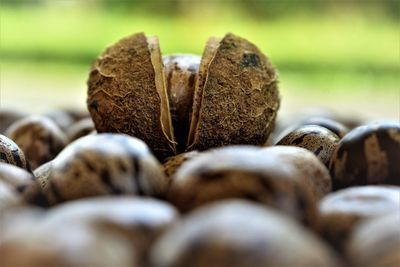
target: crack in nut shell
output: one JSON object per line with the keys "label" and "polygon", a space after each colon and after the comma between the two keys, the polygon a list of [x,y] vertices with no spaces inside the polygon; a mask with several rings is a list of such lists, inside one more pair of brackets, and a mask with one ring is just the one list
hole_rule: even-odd
{"label": "crack in nut shell", "polygon": [[399,123],[381,123],[361,126],[354,129],[350,132],[340,141],[336,150],[332,157],[329,167],[333,181],[333,186],[334,190],[355,185],[380,184],[387,184],[400,185],[400,125]]}
{"label": "crack in nut shell", "polygon": [[[277,75],[272,65],[256,46],[246,40],[229,33],[222,39],[210,38],[195,76],[192,69],[186,68],[190,72],[184,106],[178,104],[169,93],[176,84],[169,84],[170,66],[167,58],[163,65],[157,37],[146,37],[142,32],[123,39],[108,48],[98,59],[93,67],[88,80],[88,92],[87,105],[98,132],[110,132],[125,133],[139,138],[148,144],[158,159],[162,160],[177,153],[194,149],[205,150],[209,148],[232,144],[248,144],[261,145],[265,143],[273,127],[280,100],[277,85]],[[178,64],[194,56],[190,55],[177,60]],[[181,125],[187,128],[183,131]]]}

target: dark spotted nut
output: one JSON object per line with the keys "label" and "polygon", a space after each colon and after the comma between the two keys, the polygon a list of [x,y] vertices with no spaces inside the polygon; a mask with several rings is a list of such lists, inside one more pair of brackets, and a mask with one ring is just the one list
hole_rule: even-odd
{"label": "dark spotted nut", "polygon": [[69,202],[55,207],[50,210],[44,222],[48,225],[54,225],[66,223],[84,223],[89,225],[102,224],[108,228],[128,238],[137,256],[138,264],[133,266],[142,266],[148,250],[157,238],[178,219],[178,213],[172,205],[162,201],[150,198],[126,196],[122,197],[110,197],[90,198]]}
{"label": "dark spotted nut", "polygon": [[298,267],[328,267],[341,266],[333,252],[311,232],[282,214],[252,202],[238,201],[224,201],[201,208],[188,215],[180,222],[176,224],[159,239],[151,251],[150,260],[152,267],[186,267],[190,266],[203,267]]}
{"label": "dark spotted nut", "polygon": [[32,174],[22,169],[12,165],[0,162],[0,211],[8,207],[11,207],[19,205],[38,204],[44,205],[44,200],[42,196],[40,186],[35,180]]}
{"label": "dark spotted nut", "polygon": [[379,184],[389,184],[400,185],[400,123],[384,123],[382,124],[374,124],[362,126],[356,128],[350,132],[340,141],[337,149],[333,155],[329,167],[333,181],[333,186],[334,190],[354,185]]}
{"label": "dark spotted nut", "polygon": [[21,148],[30,164],[32,169],[34,169],[43,164],[51,160],[64,148],[67,143],[66,136],[54,122],[48,118],[43,116],[29,116],[13,123],[6,131],[6,135],[12,139]]}
{"label": "dark spotted nut", "polygon": [[13,141],[7,137],[3,135],[0,134],[0,162],[2,162],[17,166],[26,170],[30,171],[30,166],[25,157],[24,153],[18,145]]}
{"label": "dark spotted nut", "polygon": [[339,141],[339,137],[335,134],[329,130],[323,127],[315,125],[308,125],[297,128],[282,138],[276,145],[284,145],[301,147],[306,149],[312,152],[327,166],[331,157]]}
{"label": "dark spotted nut", "polygon": [[382,216],[387,214],[398,213],[400,208],[400,187],[394,186],[358,186],[340,190],[330,194],[321,200],[319,207],[322,229],[322,234],[334,247],[340,251],[344,251],[348,240],[356,226],[368,220]]}
{"label": "dark spotted nut", "polygon": [[166,198],[182,211],[186,212],[203,205],[219,200],[231,198],[240,198],[258,202],[277,209],[290,215],[306,225],[317,228],[316,205],[314,196],[308,185],[302,180],[304,174],[300,174],[294,165],[288,165],[282,168],[282,162],[277,158],[265,156],[258,147],[244,146],[235,146],[216,149],[208,152],[204,152],[181,166],[174,177]]}
{"label": "dark spotted nut", "polygon": [[350,266],[359,267],[396,267],[400,266],[400,241],[399,230],[400,220],[398,211],[392,214],[377,218],[367,222],[356,229],[349,243],[347,253],[352,265]]}
{"label": "dark spotted nut", "polygon": [[151,153],[146,144],[139,139],[122,134],[105,134],[91,135],[80,138],[69,145],[52,161],[50,174],[48,178],[48,183],[47,190],[44,191],[50,203],[62,202],[69,200],[99,195],[122,194],[161,196],[166,190],[167,184],[167,180],[161,170],[161,166]]}
{"label": "dark spotted nut", "polygon": [[263,149],[266,157],[273,157],[279,159],[281,162],[281,166],[285,166],[290,165],[295,166],[299,173],[298,175],[299,179],[303,181],[311,190],[313,192],[316,199],[320,199],[331,191],[331,178],[328,170],[324,164],[311,152],[303,148],[290,146],[272,146],[267,148]]}

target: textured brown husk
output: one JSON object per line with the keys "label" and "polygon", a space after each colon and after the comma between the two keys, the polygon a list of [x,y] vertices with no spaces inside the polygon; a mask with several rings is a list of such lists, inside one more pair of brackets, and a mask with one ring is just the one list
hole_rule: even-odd
{"label": "textured brown husk", "polygon": [[[208,42],[200,67],[200,71],[196,83],[193,113],[187,150],[196,149],[203,150],[229,144],[249,144],[260,145],[265,143],[272,130],[279,104],[279,96],[277,88],[277,74],[267,58],[252,44],[246,40],[232,34],[227,34],[216,47],[214,41]],[[206,55],[216,49],[215,53],[210,60]],[[210,51],[209,46],[214,46]],[[203,69],[208,65],[205,72]]]}
{"label": "textured brown husk", "polygon": [[157,38],[147,38],[142,32],[122,39],[108,48],[98,59],[91,70],[88,82],[88,94],[87,105],[98,132],[112,132],[125,133],[139,138],[146,142],[158,158],[162,158],[175,154],[175,147],[170,115],[165,89],[165,82],[162,69],[162,61]]}

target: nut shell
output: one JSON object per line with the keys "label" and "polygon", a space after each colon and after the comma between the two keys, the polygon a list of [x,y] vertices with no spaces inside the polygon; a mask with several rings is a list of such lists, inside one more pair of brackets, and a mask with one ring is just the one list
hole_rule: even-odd
{"label": "nut shell", "polygon": [[332,157],[329,167],[333,181],[334,190],[355,185],[378,184],[387,184],[400,185],[400,123],[384,123],[382,124],[376,124],[361,126],[354,129],[350,132],[340,141],[336,150]]}
{"label": "nut shell", "polygon": [[307,184],[299,179],[297,169],[293,166],[281,167],[282,162],[272,157],[266,157],[258,147],[235,146],[216,149],[208,152],[204,152],[182,165],[175,175],[166,198],[183,212],[187,212],[203,205],[220,200],[235,198],[245,199],[261,203],[279,210],[314,228],[318,228],[315,199]]}
{"label": "nut shell", "polygon": [[346,188],[330,194],[321,200],[319,207],[322,229],[322,234],[334,247],[340,251],[344,251],[346,247],[349,238],[357,226],[369,220],[389,214],[395,213],[399,211],[400,203],[400,187],[394,186],[355,186],[357,187]]}
{"label": "nut shell", "polygon": [[50,174],[48,178],[48,185],[43,189],[51,204],[81,198],[103,195],[122,194],[160,196],[165,193],[167,186],[167,180],[161,170],[161,166],[151,153],[146,145],[140,140],[136,138],[121,134],[99,134],[86,136],[79,139],[69,145],[52,161]]}
{"label": "nut shell", "polygon": [[6,135],[13,139],[17,145],[21,148],[30,164],[31,168],[34,169],[56,157],[59,152],[64,148],[67,143],[67,139],[65,135],[55,123],[47,117],[41,116],[30,116],[13,123],[7,130]]}
{"label": "nut shell", "polygon": [[261,145],[265,143],[273,128],[280,102],[277,86],[277,73],[267,58],[256,46],[244,39],[232,34],[228,34],[220,41],[211,38],[207,44],[200,66],[198,77],[196,81],[193,112],[188,142],[189,149],[205,150],[209,148],[233,144],[246,144]]}
{"label": "nut shell", "polygon": [[9,138],[5,136],[0,134],[0,162],[2,162],[10,164],[19,167],[28,171],[30,171],[30,166],[26,159],[24,152],[21,149],[14,141]]}
{"label": "nut shell", "polygon": [[290,165],[294,166],[298,172],[297,176],[299,180],[303,181],[312,191],[316,199],[320,199],[327,194],[332,191],[332,184],[330,175],[328,170],[324,164],[311,152],[305,149],[299,147],[285,146],[274,146],[263,149],[266,157],[273,157],[281,161],[281,166],[285,166]]}
{"label": "nut shell", "polygon": [[327,267],[340,266],[333,252],[322,242],[306,229],[300,226],[286,216],[257,204],[245,201],[223,201],[197,210],[185,217],[162,236],[155,245],[150,254],[151,267],[185,267],[189,266],[204,267],[275,267],[279,266],[292,267],[308,267],[312,266]]}
{"label": "nut shell", "polygon": [[88,108],[98,132],[112,132],[123,133],[140,138],[149,146],[157,157],[162,158],[175,154],[175,146],[163,71],[163,64],[157,38],[148,38],[141,32],[122,39],[107,49],[98,59],[91,70],[88,82],[88,95],[87,102]]}
{"label": "nut shell", "polygon": [[277,144],[278,145],[296,146],[304,148],[312,152],[327,166],[329,165],[329,161],[333,153],[336,148],[339,141],[339,137],[335,134],[326,128],[320,126],[314,125],[306,125],[298,128],[294,130],[281,139]]}

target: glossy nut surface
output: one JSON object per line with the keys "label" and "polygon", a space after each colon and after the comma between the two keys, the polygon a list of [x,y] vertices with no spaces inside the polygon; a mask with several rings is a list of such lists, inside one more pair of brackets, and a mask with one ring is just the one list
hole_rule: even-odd
{"label": "glossy nut surface", "polygon": [[339,142],[338,147],[332,157],[329,167],[332,176],[334,190],[355,185],[380,184],[387,184],[400,185],[400,123],[384,123],[382,124],[374,124],[357,127],[350,132]]}
{"label": "glossy nut surface", "polygon": [[161,170],[161,166],[151,153],[147,146],[140,140],[136,138],[121,134],[98,134],[83,137],[70,144],[52,161],[50,174],[48,177],[48,185],[44,190],[51,203],[55,203],[75,199],[100,195],[124,194],[156,196],[160,196],[165,193],[167,185],[167,181]]}

